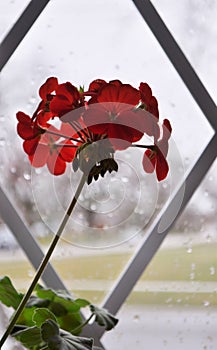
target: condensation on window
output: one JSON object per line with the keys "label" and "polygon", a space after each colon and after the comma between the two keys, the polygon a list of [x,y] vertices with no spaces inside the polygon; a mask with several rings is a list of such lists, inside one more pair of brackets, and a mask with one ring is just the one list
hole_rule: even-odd
{"label": "condensation on window", "polygon": [[[145,343],[148,348],[173,350],[174,349],[215,349],[217,345],[216,331],[217,313],[217,233],[216,226],[217,204],[217,193],[216,189],[217,177],[217,160],[209,171],[182,214],[168,235],[163,244],[135,286],[127,301],[118,314],[120,318],[120,324],[111,336],[105,334],[104,341],[106,346],[116,349],[120,347],[132,348],[136,343],[140,350]],[[126,330],[129,324],[131,336],[126,338]],[[114,343],[118,340],[118,346]]]}

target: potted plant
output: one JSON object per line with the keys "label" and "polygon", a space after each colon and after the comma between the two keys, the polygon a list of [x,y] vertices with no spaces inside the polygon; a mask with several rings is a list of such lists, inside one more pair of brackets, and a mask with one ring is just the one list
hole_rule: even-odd
{"label": "potted plant", "polygon": [[[94,333],[91,339],[80,336],[83,328],[93,319],[107,330],[111,329],[117,324],[118,320],[106,310],[100,308],[83,299],[75,299],[65,291],[57,291],[41,286],[38,282],[57,244],[80,195],[84,186],[89,186],[92,182],[109,175],[109,173],[118,171],[118,164],[115,158],[115,151],[124,151],[130,147],[144,148],[142,163],[145,172],[150,173],[156,171],[157,180],[161,181],[166,178],[169,168],[167,161],[168,143],[172,131],[170,123],[166,118],[160,126],[157,99],[152,95],[152,91],[147,83],[141,83],[138,89],[128,84],[124,84],[118,80],[107,81],[100,79],[92,81],[86,91],[82,87],[77,88],[69,82],[60,84],[57,78],[49,77],[39,90],[40,101],[35,111],[31,117],[23,112],[17,112],[18,123],[17,128],[18,135],[23,139],[23,148],[33,167],[42,167],[46,164],[50,173],[57,177],[65,173],[66,163],[71,163],[74,172],[81,171],[81,178],[76,191],[48,250],[36,273],[30,286],[25,295],[18,292],[8,277],[3,277],[0,281],[0,301],[15,310],[9,325],[0,342],[0,349],[8,336],[12,335],[22,343],[26,348],[35,350],[56,349],[98,349],[94,345]],[[89,317],[84,321],[81,312],[83,307],[88,307],[90,312]],[[142,144],[141,140],[145,134],[151,140],[150,144]]]}

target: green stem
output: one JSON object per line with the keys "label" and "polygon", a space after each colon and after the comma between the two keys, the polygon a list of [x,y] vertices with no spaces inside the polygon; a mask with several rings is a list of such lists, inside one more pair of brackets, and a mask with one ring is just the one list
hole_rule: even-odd
{"label": "green stem", "polygon": [[77,202],[79,196],[81,192],[86,181],[86,176],[83,174],[75,194],[64,216],[57,232],[54,237],[48,250],[42,261],[28,290],[24,296],[13,316],[7,329],[2,337],[0,341],[0,349],[1,349],[4,343],[10,334],[24,308],[30,297],[42,274],[45,269],[54,250],[66,225],[69,218]]}
{"label": "green stem", "polygon": [[82,329],[83,329],[84,326],[87,325],[94,315],[94,313],[92,313],[82,324],[70,331],[72,334],[75,334],[76,331],[76,333]]}

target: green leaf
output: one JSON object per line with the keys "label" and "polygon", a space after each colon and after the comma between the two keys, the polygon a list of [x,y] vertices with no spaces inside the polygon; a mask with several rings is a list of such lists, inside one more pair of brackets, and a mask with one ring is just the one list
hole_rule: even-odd
{"label": "green leaf", "polygon": [[56,295],[54,290],[50,289],[42,288],[44,287],[40,287],[36,289],[36,293],[37,295],[40,299],[44,299],[48,300],[53,301],[53,300],[55,296]]}
{"label": "green leaf", "polygon": [[36,326],[40,328],[42,324],[46,321],[50,319],[56,322],[57,321],[55,316],[49,309],[45,308],[39,308],[34,311],[33,318],[32,318]]}
{"label": "green leaf", "polygon": [[80,308],[82,308],[90,305],[90,302],[88,300],[79,298],[74,301],[77,305],[79,305]]}
{"label": "green leaf", "polygon": [[95,315],[95,320],[100,326],[104,326],[107,331],[110,330],[115,327],[118,322],[118,319],[116,318],[105,309],[97,307],[97,306],[91,304],[90,307],[91,312]]}
{"label": "green leaf", "polygon": [[59,328],[56,322],[55,322],[51,320],[47,320],[41,327],[41,334],[42,338],[47,344],[49,349],[52,350],[92,350],[93,342],[93,340],[88,338],[78,337],[74,336],[67,332],[63,331],[60,332]]}
{"label": "green leaf", "polygon": [[5,305],[9,307],[13,307],[15,310],[18,307],[22,299],[23,295],[17,292],[9,278],[7,276],[1,279],[0,280],[0,301]]}
{"label": "green leaf", "polygon": [[[82,317],[80,312],[80,308],[89,305],[88,301],[84,299],[80,299],[74,300],[71,295],[64,291],[55,291],[51,289],[48,289],[38,285],[36,289],[37,297],[45,300],[49,299],[49,303],[48,307],[51,312],[56,316],[56,319],[61,328],[65,329],[65,330],[69,331],[80,326],[82,322]],[[79,334],[80,330],[77,334],[75,335]]]}
{"label": "green leaf", "polygon": [[31,349],[35,346],[37,346],[41,344],[43,344],[43,340],[42,340],[40,328],[39,328],[35,326],[33,327],[27,328],[24,330],[22,330],[13,334],[13,338],[14,337],[23,344],[26,348]]}
{"label": "green leaf", "polygon": [[33,326],[35,325],[33,321],[32,320],[33,315],[35,308],[31,307],[33,308],[24,308],[22,312],[17,321],[17,323],[28,326],[29,327]]}
{"label": "green leaf", "polygon": [[[36,290],[37,296],[42,299],[47,299],[53,302],[54,303],[58,303],[62,305],[68,312],[78,312],[82,306],[81,306],[79,302],[77,302],[73,299],[71,295],[70,296],[67,292],[61,291],[55,291],[51,289],[47,289],[40,286]],[[57,307],[59,306],[55,305],[56,308],[59,308]],[[53,313],[56,313],[54,312],[56,311],[52,310]]]}
{"label": "green leaf", "polygon": [[34,295],[32,295],[26,305],[27,308],[36,307],[48,307],[50,303],[50,300],[46,299],[42,299]]}
{"label": "green leaf", "polygon": [[82,329],[81,329],[75,333],[70,331],[73,329],[79,328],[82,323],[82,318],[80,313],[68,313],[68,314],[60,318],[58,318],[58,322],[61,328],[75,335],[79,335]]}

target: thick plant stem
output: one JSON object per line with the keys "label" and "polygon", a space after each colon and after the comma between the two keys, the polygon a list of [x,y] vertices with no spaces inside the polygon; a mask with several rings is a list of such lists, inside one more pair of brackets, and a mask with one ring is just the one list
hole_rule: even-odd
{"label": "thick plant stem", "polygon": [[8,327],[1,339],[0,342],[0,349],[1,349],[6,340],[11,333],[18,319],[30,297],[41,276],[45,269],[54,250],[66,225],[69,218],[77,202],[79,196],[81,192],[86,181],[86,176],[83,174],[75,194],[65,214],[57,232],[54,237],[48,250],[42,261],[28,290],[24,296],[12,318]]}

